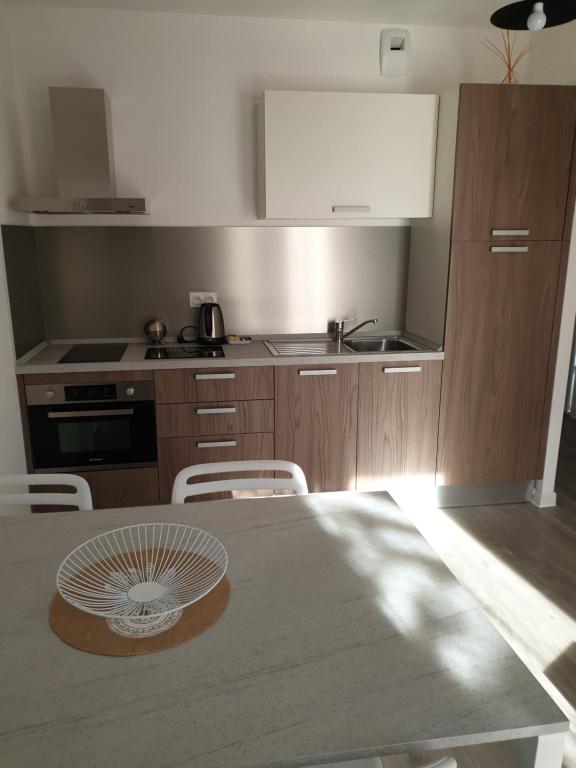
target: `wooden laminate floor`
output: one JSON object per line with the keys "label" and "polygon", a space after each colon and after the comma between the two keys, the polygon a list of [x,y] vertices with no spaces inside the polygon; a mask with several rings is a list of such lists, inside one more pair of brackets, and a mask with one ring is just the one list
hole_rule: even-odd
{"label": "wooden laminate floor", "polygon": [[[475,595],[496,627],[572,722],[571,731],[566,743],[564,762],[565,768],[576,768],[576,421],[565,418],[557,485],[559,505],[551,509],[539,509],[530,504],[519,504],[439,510],[430,505],[397,499],[458,579]],[[502,744],[453,751],[460,768],[507,768],[515,763]],[[409,763],[406,757],[384,761],[385,768],[403,768]]]}

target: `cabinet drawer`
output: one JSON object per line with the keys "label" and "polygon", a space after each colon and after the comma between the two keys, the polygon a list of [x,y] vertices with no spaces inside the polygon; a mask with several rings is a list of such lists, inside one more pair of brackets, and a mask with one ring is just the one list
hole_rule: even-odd
{"label": "cabinet drawer", "polygon": [[160,489],[161,502],[166,503],[170,501],[172,487],[175,476],[183,468],[196,464],[228,461],[266,459],[274,459],[274,444],[273,433],[215,435],[195,437],[161,438],[158,442]]}
{"label": "cabinet drawer", "polygon": [[154,377],[157,404],[176,403],[193,403],[238,400],[265,400],[274,398],[274,372],[271,366],[264,367],[216,368],[156,371]]}
{"label": "cabinet drawer", "polygon": [[241,434],[274,431],[274,400],[227,401],[222,402],[166,404],[157,407],[157,433],[159,438],[210,435]]}

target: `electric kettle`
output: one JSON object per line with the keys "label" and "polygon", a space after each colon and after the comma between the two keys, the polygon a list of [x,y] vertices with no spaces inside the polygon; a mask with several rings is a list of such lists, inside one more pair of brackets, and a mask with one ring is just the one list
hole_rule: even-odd
{"label": "electric kettle", "polygon": [[223,315],[219,303],[205,303],[200,306],[198,321],[198,341],[207,344],[221,344],[226,342],[226,338]]}

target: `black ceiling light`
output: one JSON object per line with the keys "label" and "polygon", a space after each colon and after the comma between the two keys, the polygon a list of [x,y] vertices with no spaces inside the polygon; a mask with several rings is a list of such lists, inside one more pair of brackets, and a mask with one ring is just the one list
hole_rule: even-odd
{"label": "black ceiling light", "polygon": [[527,30],[535,31],[567,23],[576,19],[576,2],[572,0],[548,0],[544,2],[534,2],[534,0],[522,0],[505,6],[493,13],[490,20],[493,25],[500,28],[510,30]]}

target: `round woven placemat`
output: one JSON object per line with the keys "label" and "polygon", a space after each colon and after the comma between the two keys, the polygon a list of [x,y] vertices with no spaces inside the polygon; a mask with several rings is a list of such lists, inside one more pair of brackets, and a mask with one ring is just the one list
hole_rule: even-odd
{"label": "round woven placemat", "polygon": [[220,583],[207,595],[197,602],[184,609],[182,616],[176,624],[165,632],[148,638],[134,639],[121,636],[111,631],[108,626],[105,618],[92,615],[78,609],[68,603],[57,593],[52,600],[49,611],[49,621],[54,632],[67,644],[90,653],[111,656],[132,656],[156,652],[182,644],[199,635],[215,624],[223,614],[229,601],[230,589],[229,581],[225,576]]}

